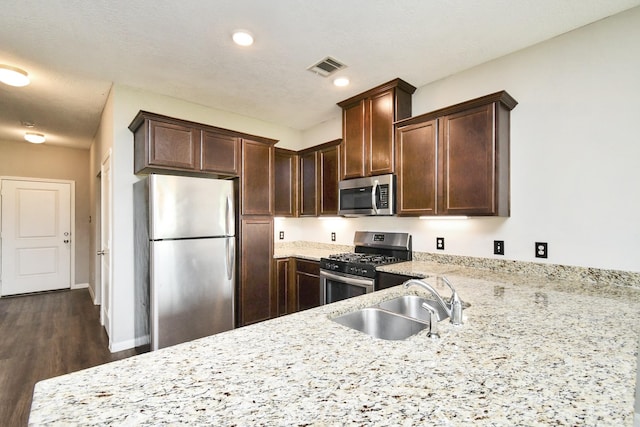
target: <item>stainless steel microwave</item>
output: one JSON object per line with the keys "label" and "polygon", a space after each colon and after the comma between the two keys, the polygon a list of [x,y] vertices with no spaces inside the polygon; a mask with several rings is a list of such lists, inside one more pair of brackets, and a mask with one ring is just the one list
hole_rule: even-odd
{"label": "stainless steel microwave", "polygon": [[348,216],[370,216],[395,215],[395,176],[392,174],[345,180],[339,182],[339,215]]}

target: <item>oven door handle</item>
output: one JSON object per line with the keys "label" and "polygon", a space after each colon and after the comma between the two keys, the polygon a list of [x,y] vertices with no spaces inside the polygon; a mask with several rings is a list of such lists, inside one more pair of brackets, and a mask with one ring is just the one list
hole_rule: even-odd
{"label": "oven door handle", "polygon": [[338,275],[322,270],[320,272],[320,276],[323,277],[355,286],[359,286],[370,287],[372,284],[372,280],[360,279]]}

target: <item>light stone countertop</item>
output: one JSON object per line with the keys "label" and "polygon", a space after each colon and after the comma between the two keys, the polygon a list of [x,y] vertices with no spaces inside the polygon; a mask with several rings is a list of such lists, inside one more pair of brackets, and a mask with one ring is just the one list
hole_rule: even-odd
{"label": "light stone countertop", "polygon": [[[361,425],[481,425],[502,426],[525,425],[632,425],[638,346],[640,334],[640,289],[559,281],[459,267],[414,263],[410,266],[423,274],[446,273],[464,301],[472,305],[464,311],[465,324],[457,328],[445,321],[439,323],[440,339],[431,339],[424,331],[404,341],[383,341],[330,321],[332,317],[409,292],[422,293],[422,289],[396,287],[286,316],[165,349],[40,382],[35,386],[30,425],[258,425],[281,426],[301,425],[324,426]],[[447,291],[437,282],[444,296]]]}

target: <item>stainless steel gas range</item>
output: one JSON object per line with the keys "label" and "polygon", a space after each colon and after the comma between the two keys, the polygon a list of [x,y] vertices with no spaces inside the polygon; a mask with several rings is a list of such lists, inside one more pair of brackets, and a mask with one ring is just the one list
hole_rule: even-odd
{"label": "stainless steel gas range", "polygon": [[376,291],[376,267],[384,265],[412,260],[412,249],[411,236],[406,233],[357,231],[354,238],[355,252],[335,254],[320,260],[320,283],[321,303],[326,304]]}

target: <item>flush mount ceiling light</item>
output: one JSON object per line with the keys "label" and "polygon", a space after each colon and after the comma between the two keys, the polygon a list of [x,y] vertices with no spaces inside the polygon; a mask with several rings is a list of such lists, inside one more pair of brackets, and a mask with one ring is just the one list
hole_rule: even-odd
{"label": "flush mount ceiling light", "polygon": [[253,44],[254,40],[253,36],[252,35],[249,31],[243,30],[237,30],[233,33],[232,38],[235,43],[240,46],[249,46]]}
{"label": "flush mount ceiling light", "polygon": [[27,86],[30,82],[27,72],[19,68],[7,65],[0,64],[0,81],[8,85],[18,87]]}
{"label": "flush mount ceiling light", "polygon": [[44,134],[31,132],[26,132],[24,138],[29,142],[37,144],[44,143],[46,139]]}
{"label": "flush mount ceiling light", "polygon": [[344,87],[348,85],[349,85],[350,82],[348,78],[346,77],[336,77],[338,78],[334,79],[333,84],[338,87]]}

